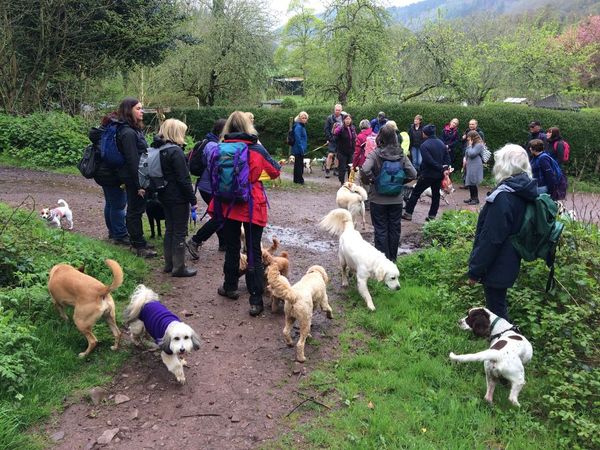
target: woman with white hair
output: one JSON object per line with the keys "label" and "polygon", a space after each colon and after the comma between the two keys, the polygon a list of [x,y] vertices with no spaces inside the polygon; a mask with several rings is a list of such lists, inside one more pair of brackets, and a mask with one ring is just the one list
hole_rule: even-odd
{"label": "woman with white hair", "polygon": [[537,196],[537,182],[531,178],[531,169],[527,152],[520,145],[508,144],[494,154],[494,162],[493,173],[497,186],[488,196],[479,216],[473,248],[469,260],[468,276],[470,285],[479,282],[483,284],[487,308],[497,315],[509,321],[506,296],[508,287],[512,287],[519,273],[521,259],[511,243],[510,236],[518,232],[522,224],[527,203],[535,200]]}

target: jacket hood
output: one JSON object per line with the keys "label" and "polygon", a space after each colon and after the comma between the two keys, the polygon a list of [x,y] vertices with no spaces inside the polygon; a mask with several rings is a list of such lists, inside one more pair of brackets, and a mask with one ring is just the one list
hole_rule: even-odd
{"label": "jacket hood", "polygon": [[501,192],[510,192],[515,194],[527,201],[533,201],[538,196],[537,189],[537,181],[525,173],[520,173],[520,174],[510,177],[502,181],[494,191],[487,197],[486,201],[492,203],[497,195]]}
{"label": "jacket hood", "polygon": [[206,134],[205,139],[212,142],[219,142],[220,137],[216,135],[211,132],[210,132]]}
{"label": "jacket hood", "polygon": [[387,160],[391,160],[393,161],[401,159],[403,155],[403,153],[399,146],[389,145],[385,147],[377,147],[375,150],[376,155],[381,158]]}
{"label": "jacket hood", "polygon": [[151,147],[155,148],[159,148],[167,143],[164,141],[159,135],[154,135]]}
{"label": "jacket hood", "polygon": [[234,133],[229,133],[224,136],[224,140],[239,140],[248,141],[252,143],[256,143],[258,141],[258,137],[255,135],[245,133],[241,132],[232,132]]}

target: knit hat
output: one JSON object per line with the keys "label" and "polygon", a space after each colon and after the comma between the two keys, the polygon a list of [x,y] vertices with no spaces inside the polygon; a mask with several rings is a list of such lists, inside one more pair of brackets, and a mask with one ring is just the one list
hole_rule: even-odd
{"label": "knit hat", "polygon": [[431,124],[427,124],[429,125],[424,126],[422,132],[428,137],[434,136],[436,133],[436,129],[435,125]]}

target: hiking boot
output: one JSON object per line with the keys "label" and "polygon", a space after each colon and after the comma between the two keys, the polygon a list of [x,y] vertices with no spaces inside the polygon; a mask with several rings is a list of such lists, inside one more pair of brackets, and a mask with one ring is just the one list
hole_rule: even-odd
{"label": "hiking boot", "polygon": [[434,216],[429,216],[427,217],[426,217],[425,221],[428,222],[435,220],[437,218]]}
{"label": "hiking boot", "polygon": [[125,236],[121,238],[116,238],[112,239],[112,243],[115,245],[127,246],[131,246],[131,244],[130,240],[128,236]]}
{"label": "hiking boot", "polygon": [[233,300],[237,300],[239,297],[239,293],[237,290],[227,291],[221,286],[222,287],[219,287],[217,291],[220,296],[226,297]]}
{"label": "hiking boot", "polygon": [[252,304],[251,306],[250,304],[249,314],[254,317],[258,316],[259,315],[263,312],[264,308],[265,307],[261,304]]}
{"label": "hiking boot", "polygon": [[471,199],[467,202],[467,205],[478,205],[480,203],[478,199]]}
{"label": "hiking boot", "polygon": [[325,171],[325,178],[330,178],[330,171],[331,170],[327,169]]}
{"label": "hiking boot", "polygon": [[471,202],[471,200],[473,199],[469,198],[462,201],[467,204],[470,202]]}
{"label": "hiking boot", "polygon": [[412,219],[412,215],[411,213],[403,212],[401,218],[404,220],[411,221]]}
{"label": "hiking boot", "polygon": [[199,259],[199,255],[198,251],[199,247],[203,244],[197,242],[192,239],[194,238],[189,238],[185,243],[187,249],[190,255],[193,260],[197,260]]}
{"label": "hiking boot", "polygon": [[220,252],[224,252],[226,251],[226,247],[225,244],[220,244],[218,247],[218,251]]}
{"label": "hiking boot", "polygon": [[148,258],[152,258],[157,256],[157,252],[148,248],[143,247],[145,248],[140,248],[136,249],[136,255],[139,257]]}

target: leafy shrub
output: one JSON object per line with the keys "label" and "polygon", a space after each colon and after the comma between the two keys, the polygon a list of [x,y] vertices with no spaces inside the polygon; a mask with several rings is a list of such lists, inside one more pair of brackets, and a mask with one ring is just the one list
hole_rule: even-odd
{"label": "leafy shrub", "polygon": [[281,108],[286,109],[296,109],[297,107],[297,103],[294,99],[290,97],[287,97],[282,101]]}
{"label": "leafy shrub", "polygon": [[441,217],[437,220],[426,223],[423,228],[423,234],[424,240],[433,246],[440,245],[447,247],[458,241],[463,241],[472,242],[474,237],[474,232],[478,217],[477,213],[467,210],[453,210],[451,211],[445,211]]}
{"label": "leafy shrub", "polygon": [[[530,375],[542,380],[543,388],[539,394],[542,400],[535,405],[541,415],[546,417],[558,427],[565,447],[578,448],[600,448],[600,432],[599,407],[597,394],[600,390],[599,350],[596,343],[600,341],[598,310],[600,303],[600,232],[596,226],[573,222],[567,222],[557,254],[556,269],[558,288],[549,293],[544,292],[548,269],[541,260],[523,264],[517,281],[508,294],[511,316],[531,341],[535,351],[534,358],[529,369]],[[461,240],[451,240],[453,230],[472,238],[474,231],[474,221],[470,226],[461,213],[447,215],[445,219],[429,223],[426,228],[428,241],[446,245],[438,249],[432,248],[400,261],[401,274],[438,287],[442,308],[450,308],[449,315],[462,315],[468,307],[481,304],[483,294],[481,286],[467,286],[465,275],[471,245]]]}

